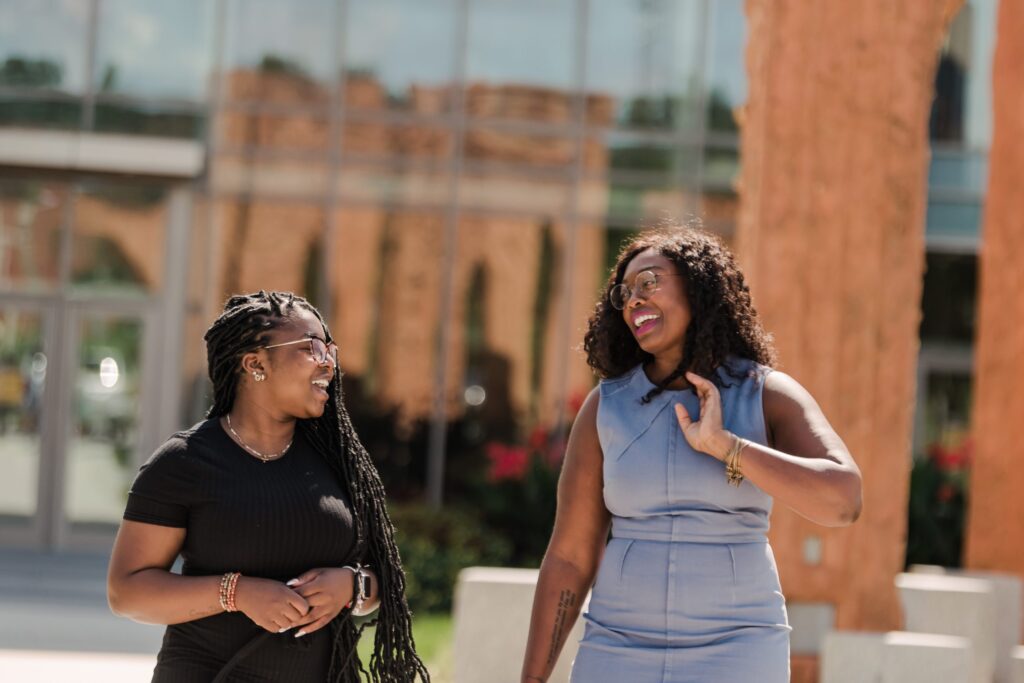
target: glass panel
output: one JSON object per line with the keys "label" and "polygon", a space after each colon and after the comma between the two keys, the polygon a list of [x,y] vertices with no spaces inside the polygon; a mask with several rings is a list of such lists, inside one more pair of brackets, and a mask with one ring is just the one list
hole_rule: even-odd
{"label": "glass panel", "polygon": [[536,211],[556,215],[571,210],[571,196],[578,142],[571,135],[539,134],[509,128],[487,127],[473,127],[466,132],[464,143],[464,167],[459,190],[460,201],[463,205],[481,209],[501,209],[517,211]]}
{"label": "glass panel", "polygon": [[974,255],[930,253],[926,257],[926,270],[924,279],[922,299],[922,318],[920,332],[922,341],[964,342],[971,343],[974,337],[978,272],[978,258]]}
{"label": "glass panel", "polygon": [[936,75],[936,95],[932,108],[930,123],[931,139],[958,142],[973,148],[987,148],[991,143],[991,72],[996,30],[996,12],[997,0],[972,0],[965,4],[954,19],[941,53]]}
{"label": "glass panel", "polygon": [[342,135],[342,152],[346,160],[356,158],[360,159],[402,157],[417,163],[447,164],[453,155],[455,131],[443,127],[415,122],[392,125],[382,123],[378,121],[346,120]]}
{"label": "glass panel", "polygon": [[450,170],[446,167],[439,168],[433,165],[417,165],[377,163],[355,163],[349,162],[342,167],[339,183],[339,194],[343,199],[361,202],[413,205],[442,206],[447,204],[451,195]]}
{"label": "glass panel", "polygon": [[153,136],[192,139],[200,138],[204,131],[204,117],[202,113],[187,107],[176,110],[171,105],[131,103],[111,103],[97,102],[95,109],[94,130],[101,132],[114,132]]}
{"label": "glass panel", "polygon": [[24,524],[35,515],[37,504],[37,489],[40,459],[40,435],[42,404],[47,368],[47,358],[43,351],[43,326],[39,313],[0,308],[0,461],[4,474],[0,479],[0,521]]}
{"label": "glass panel", "polygon": [[90,3],[61,0],[0,0],[0,86],[60,91],[81,94],[85,88],[86,36]]}
{"label": "glass panel", "polygon": [[981,199],[964,199],[946,200],[930,195],[927,207],[926,226],[926,238],[955,238],[976,243],[980,232],[981,218]]}
{"label": "glass panel", "polygon": [[225,92],[230,99],[301,102],[326,105],[326,87],[335,79],[334,46],[337,38],[335,30],[336,23],[335,4],[334,0],[300,0],[284,3],[273,0],[236,0],[229,5],[225,73],[227,81]]}
{"label": "glass panel", "polygon": [[[650,0],[643,2],[624,2],[620,0],[595,0],[590,6],[588,33],[588,58],[585,89],[589,96],[607,98],[615,109],[614,122],[621,126],[645,128],[693,128],[697,122],[695,108],[700,75],[698,71],[701,26],[700,3],[694,0]],[[588,123],[601,125],[588,117]]]}
{"label": "glass panel", "polygon": [[0,126],[22,126],[34,128],[77,129],[81,126],[82,114],[82,104],[77,100],[64,98],[44,99],[27,98],[0,94]]}
{"label": "glass panel", "polygon": [[573,63],[575,51],[575,3],[571,0],[523,0],[516,2],[501,0],[473,0],[470,7],[469,22],[467,78],[470,83],[466,95],[467,112],[471,117],[524,119],[552,123],[566,123],[572,120]]}
{"label": "glass panel", "polygon": [[298,200],[307,199],[323,200],[327,196],[331,171],[325,160],[305,158],[300,154],[274,156],[268,155],[219,153],[211,163],[211,190],[217,193],[234,194],[248,194]]}
{"label": "glass panel", "polygon": [[328,276],[335,307],[331,331],[338,341],[348,409],[361,439],[376,462],[390,498],[421,498],[425,488],[430,419],[433,408],[443,272],[445,214],[420,208],[393,210],[374,205],[340,208],[335,215],[338,234]]}
{"label": "glass panel", "polygon": [[56,183],[10,180],[1,180],[0,185],[0,290],[9,289],[29,290],[54,288],[58,285],[61,224],[64,220],[67,198],[67,186]]}
{"label": "glass panel", "polygon": [[747,34],[747,27],[742,0],[716,0],[709,3],[711,11],[711,26],[708,50],[706,97],[707,126],[710,131],[738,132],[733,110],[745,102],[747,95],[747,83],[744,56]]}
{"label": "glass panel", "polygon": [[219,142],[223,147],[234,150],[256,148],[315,152],[319,155],[326,157],[329,150],[330,120],[325,113],[294,112],[284,113],[261,111],[221,110],[218,121],[219,127]]}
{"label": "glass panel", "polygon": [[421,114],[437,114],[447,112],[451,105],[451,85],[454,73],[456,40],[456,3],[452,0],[437,0],[427,3],[410,0],[352,0],[347,7],[346,56],[346,105],[353,108],[386,109],[409,109]]}
{"label": "glass panel", "polygon": [[929,191],[961,190],[983,196],[987,188],[988,160],[987,153],[970,152],[962,150],[941,150],[933,149],[929,172]]}
{"label": "glass panel", "polygon": [[447,403],[449,432],[446,495],[471,502],[495,533],[512,540],[514,566],[539,566],[554,513],[555,484],[564,452],[567,412],[565,408],[565,371],[570,344],[565,337],[586,312],[585,297],[576,293],[569,307],[565,268],[570,264],[567,226],[542,215],[519,216],[462,214],[453,272],[454,286]]}
{"label": "glass panel", "polygon": [[0,126],[21,126],[44,128],[77,129],[82,124],[82,106],[77,97],[85,91],[86,38],[89,4],[85,2],[69,2],[62,0],[0,0],[0,88],[16,90],[0,96]]}
{"label": "glass panel", "polygon": [[740,168],[740,150],[736,147],[706,147],[702,169],[704,186],[720,189],[727,189],[732,188],[738,176]]}
{"label": "glass panel", "polygon": [[261,198],[254,200],[226,200],[218,203],[216,219],[222,242],[212,248],[223,257],[218,266],[216,300],[223,301],[231,294],[268,290],[291,291],[316,302],[319,291],[319,280],[323,271],[323,255],[325,216],[320,202],[282,201]]}
{"label": "glass panel", "polygon": [[140,360],[143,326],[139,320],[108,317],[90,317],[79,321],[77,332],[79,343],[73,395],[72,421],[67,459],[67,483],[65,493],[66,516],[72,523],[118,523],[123,512],[128,488],[136,470],[135,455],[138,443],[138,408],[140,404]]}
{"label": "glass panel", "polygon": [[90,184],[85,187],[76,199],[72,235],[71,283],[77,289],[131,296],[160,291],[163,281],[165,232],[167,219],[167,188],[161,185],[123,184]]}
{"label": "glass panel", "polygon": [[104,0],[100,5],[97,51],[93,81],[97,93],[129,95],[135,97],[172,99],[198,103],[205,99],[213,46],[213,12],[216,4],[201,0],[177,0],[171,3],[160,0]]}

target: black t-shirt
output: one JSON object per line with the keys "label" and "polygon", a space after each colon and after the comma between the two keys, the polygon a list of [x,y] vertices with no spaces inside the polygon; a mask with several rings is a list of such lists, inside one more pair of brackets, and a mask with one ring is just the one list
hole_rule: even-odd
{"label": "black t-shirt", "polygon": [[[281,458],[265,463],[251,456],[226,434],[218,419],[210,419],[169,438],[142,467],[130,491],[124,518],[133,521],[187,529],[181,553],[184,575],[217,575],[236,570],[244,575],[286,581],[311,568],[343,566],[353,561],[354,530],[350,504],[334,472],[297,430],[292,445]],[[241,612],[220,614],[167,627],[153,681],[180,683],[208,683],[220,668],[247,642],[264,631]],[[271,635],[233,670],[230,681],[325,681],[331,653],[331,627],[297,639],[290,633]]]}

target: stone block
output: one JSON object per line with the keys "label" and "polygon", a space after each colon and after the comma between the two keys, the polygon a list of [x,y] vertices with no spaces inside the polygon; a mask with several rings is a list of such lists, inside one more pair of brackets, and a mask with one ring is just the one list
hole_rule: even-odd
{"label": "stone block", "polygon": [[1019,576],[996,571],[951,569],[930,565],[912,565],[909,570],[914,573],[940,574],[985,580],[990,582],[995,593],[996,613],[996,657],[994,683],[1010,683],[1012,679],[1012,662],[1013,650],[1022,639],[1021,623],[1024,612],[1024,584]]}
{"label": "stone block", "polygon": [[891,632],[885,634],[881,665],[880,683],[970,683],[972,674],[972,653],[970,640],[964,637],[925,633]]}
{"label": "stone block", "polygon": [[826,634],[835,628],[835,607],[832,603],[820,602],[787,602],[788,621],[792,629],[790,640],[791,644],[791,652],[794,656],[799,655],[807,655],[816,656],[820,655],[824,638]]}
{"label": "stone block", "polygon": [[[454,683],[519,683],[525,650],[538,570],[475,567],[462,570],[457,581],[454,603]],[[571,630],[558,662],[550,678],[550,683],[566,683],[583,631],[583,619],[579,618]],[[585,600],[581,613],[587,609]]]}
{"label": "stone block", "polygon": [[881,675],[881,665],[885,643],[885,633],[842,631],[831,631],[823,637],[820,665],[820,683],[877,683]]}
{"label": "stone block", "polygon": [[928,634],[942,634],[967,638],[972,645],[970,683],[990,683],[994,680],[997,648],[997,614],[995,590],[990,580],[938,574],[903,573],[896,576],[896,582],[904,612],[904,629],[909,632]]}
{"label": "stone block", "polygon": [[1024,646],[1017,646],[1011,651],[1010,664],[1010,675],[1009,679],[1010,683],[1024,683]]}

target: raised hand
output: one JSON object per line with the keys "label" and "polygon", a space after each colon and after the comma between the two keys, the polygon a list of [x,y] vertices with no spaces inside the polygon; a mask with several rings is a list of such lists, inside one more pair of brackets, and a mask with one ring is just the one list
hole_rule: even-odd
{"label": "raised hand", "polygon": [[689,445],[695,450],[706,453],[723,461],[731,443],[731,435],[724,429],[720,394],[714,383],[689,371],[684,375],[694,388],[700,401],[700,411],[696,420],[692,419],[682,404],[676,403],[674,407],[679,426]]}
{"label": "raised hand", "polygon": [[307,601],[310,606],[310,612],[294,625],[302,628],[294,634],[298,637],[311,633],[325,626],[340,613],[342,609],[352,601],[354,574],[352,570],[347,568],[317,568],[305,572],[287,583],[296,593]]}
{"label": "raised hand", "polygon": [[310,611],[310,605],[306,599],[297,592],[281,582],[268,579],[243,576],[238,579],[235,597],[235,602],[239,610],[259,626],[271,632],[281,632],[299,624]]}

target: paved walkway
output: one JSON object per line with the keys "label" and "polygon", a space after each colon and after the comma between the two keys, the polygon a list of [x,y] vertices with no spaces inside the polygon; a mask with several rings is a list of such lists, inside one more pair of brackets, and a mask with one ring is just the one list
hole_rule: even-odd
{"label": "paved walkway", "polygon": [[106,603],[105,580],[107,558],[106,554],[46,553],[4,550],[0,554],[0,681],[42,683],[69,681],[103,681],[109,683],[149,681],[164,627],[138,624],[112,615]]}

